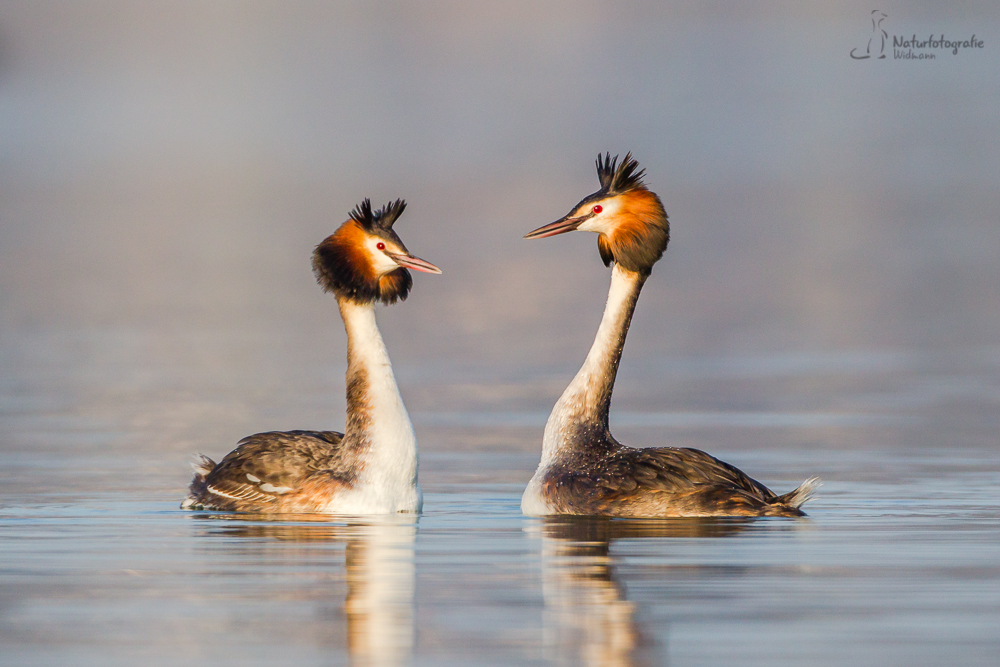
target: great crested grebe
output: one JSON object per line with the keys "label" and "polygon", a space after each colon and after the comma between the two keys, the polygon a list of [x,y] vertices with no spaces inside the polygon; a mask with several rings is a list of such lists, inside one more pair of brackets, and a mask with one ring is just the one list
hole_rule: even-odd
{"label": "great crested grebe", "polygon": [[392,228],[407,204],[399,199],[375,212],[366,198],[337,230],[316,247],[313,257],[314,274],[324,290],[335,294],[346,329],[348,345],[347,392],[346,432],[314,431],[265,432],[246,437],[218,464],[202,455],[195,465],[195,475],[182,508],[261,512],[317,512],[355,515],[421,511],[422,497],[417,478],[417,448],[415,435],[392,372],[390,361],[375,320],[374,303],[380,300],[387,305],[406,299],[413,282],[407,269],[430,273],[442,273],[435,265],[411,255]]}
{"label": "great crested grebe", "polygon": [[579,202],[566,217],[528,233],[526,239],[543,238],[576,230],[598,232],[598,252],[606,265],[613,265],[611,284],[606,308],[594,343],[582,367],[553,408],[544,431],[541,461],[522,497],[521,510],[528,515],[578,514],[629,517],[751,516],[803,516],[800,506],[808,500],[819,481],[812,477],[795,490],[780,497],[738,469],[696,449],[666,447],[638,449],[622,446],[609,432],[608,419],[613,387],[626,335],[641,288],[669,242],[669,222],[659,197],[644,186],[643,171],[629,153],[618,167],[609,154],[596,160],[601,189]]}

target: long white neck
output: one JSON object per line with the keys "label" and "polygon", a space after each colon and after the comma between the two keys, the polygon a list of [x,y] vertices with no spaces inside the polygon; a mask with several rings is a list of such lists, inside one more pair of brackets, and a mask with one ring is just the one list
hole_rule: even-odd
{"label": "long white neck", "polygon": [[[397,489],[415,488],[417,484],[417,446],[414,431],[397,386],[386,348],[376,323],[373,304],[359,304],[348,299],[337,299],[346,330],[348,343],[347,396],[347,420],[345,430],[345,444],[356,448],[363,461],[363,475],[372,488],[392,493]],[[386,502],[394,502],[387,497]]]}
{"label": "long white neck", "polygon": [[543,438],[542,465],[554,459],[560,450],[574,447],[574,437],[581,428],[607,430],[611,397],[624,343],[639,294],[646,279],[644,275],[624,269],[615,263],[605,311],[593,345],[583,365],[555,405],[547,422]]}

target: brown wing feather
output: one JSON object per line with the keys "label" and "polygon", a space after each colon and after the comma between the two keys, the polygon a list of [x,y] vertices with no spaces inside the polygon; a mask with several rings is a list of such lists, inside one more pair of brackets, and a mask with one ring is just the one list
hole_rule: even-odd
{"label": "brown wing feather", "polygon": [[589,465],[575,464],[553,470],[544,483],[544,492],[561,512],[621,516],[709,516],[756,515],[773,513],[770,508],[776,497],[769,489],[736,468],[699,450],[686,448],[622,449]]}
{"label": "brown wing feather", "polygon": [[688,448],[623,449],[600,461],[599,470],[594,470],[600,485],[610,490],[630,491],[641,488],[672,493],[684,493],[704,485],[718,485],[727,486],[759,497],[763,500],[775,498],[771,491],[736,468],[700,450]]}
{"label": "brown wing feather", "polygon": [[310,511],[319,508],[333,491],[352,485],[357,472],[346,465],[341,446],[343,434],[329,431],[292,431],[258,433],[245,438],[205,476],[197,475],[191,486],[191,497],[195,506],[223,510],[254,511]]}
{"label": "brown wing feather", "polygon": [[295,486],[306,476],[313,472],[337,467],[338,451],[343,435],[337,432],[292,431],[288,432],[268,432],[255,434],[242,439],[234,450],[224,457],[208,477],[208,482],[225,477],[238,476],[245,482],[247,473],[259,478],[261,484],[267,483],[277,487]]}

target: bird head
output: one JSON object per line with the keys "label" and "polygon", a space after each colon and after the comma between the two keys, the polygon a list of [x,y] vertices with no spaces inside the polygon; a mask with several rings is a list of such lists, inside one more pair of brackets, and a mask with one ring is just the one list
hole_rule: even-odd
{"label": "bird head", "polygon": [[413,281],[408,270],[440,274],[441,270],[434,265],[410,254],[392,227],[405,208],[407,203],[399,199],[376,211],[372,209],[370,200],[366,199],[351,212],[348,220],[316,247],[313,257],[313,268],[318,282],[325,291],[333,292],[338,298],[346,298],[362,303],[369,303],[379,300],[388,305],[407,298]]}
{"label": "bird head", "polygon": [[669,222],[659,197],[648,189],[642,181],[644,170],[639,170],[637,161],[628,153],[620,164],[608,153],[602,158],[599,154],[596,163],[601,188],[581,201],[563,218],[529,233],[523,238],[530,239],[543,238],[572,231],[590,231],[598,233],[598,247],[602,259],[608,267],[613,261],[626,269],[647,275],[662,255],[669,241]]}

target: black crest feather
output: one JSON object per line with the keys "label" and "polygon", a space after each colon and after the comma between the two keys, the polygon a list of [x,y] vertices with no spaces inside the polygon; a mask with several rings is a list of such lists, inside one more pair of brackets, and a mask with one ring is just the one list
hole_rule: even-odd
{"label": "black crest feather", "polygon": [[353,209],[349,215],[351,219],[355,220],[367,231],[384,230],[389,231],[406,208],[406,202],[401,199],[388,203],[379,210],[373,211],[369,197],[365,199]]}
{"label": "black crest feather", "polygon": [[620,165],[617,165],[618,156],[611,158],[610,153],[606,153],[604,157],[599,154],[596,163],[602,193],[606,195],[618,195],[635,189],[644,187],[643,178],[646,169],[638,169],[638,163],[629,151]]}

